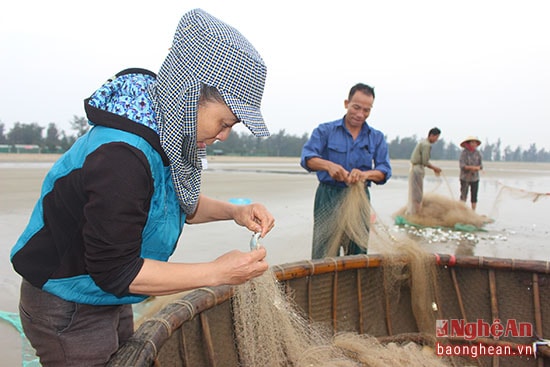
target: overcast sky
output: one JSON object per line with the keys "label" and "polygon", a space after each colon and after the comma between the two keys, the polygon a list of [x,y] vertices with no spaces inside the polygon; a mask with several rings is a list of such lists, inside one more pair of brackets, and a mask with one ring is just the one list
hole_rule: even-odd
{"label": "overcast sky", "polygon": [[458,143],[468,135],[476,135],[484,142],[495,143],[500,138],[504,146],[528,148],[531,143],[550,151],[550,26],[547,0],[506,1],[462,0],[303,1],[298,0],[250,1],[101,0],[87,1],[30,0],[26,1],[3,1],[0,6],[0,120],[10,129],[14,122],[46,124],[53,122],[71,134],[69,123],[74,115],[84,116],[83,101],[110,76],[127,67],[142,67],[157,72],[169,48],[179,19],[188,10],[199,7],[240,30],[256,47],[267,64],[268,72],[262,110],[270,130],[275,133],[282,129],[291,134],[310,133],[318,124],[342,117],[345,112],[343,103],[351,86],[359,81],[376,87],[376,101],[368,122],[386,134],[390,140],[396,137],[425,136],[432,126],[442,129],[445,141]]}

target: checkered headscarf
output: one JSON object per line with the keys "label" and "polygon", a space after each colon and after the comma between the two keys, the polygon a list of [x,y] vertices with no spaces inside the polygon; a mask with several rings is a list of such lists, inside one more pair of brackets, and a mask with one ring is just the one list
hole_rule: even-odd
{"label": "checkered headscarf", "polygon": [[198,154],[196,135],[198,103],[202,84],[216,87],[228,106],[241,122],[256,136],[270,136],[260,111],[260,107],[266,76],[266,67],[261,57],[252,45],[235,29],[197,8],[183,15],[177,28],[171,49],[158,74],[155,98],[155,112],[157,116],[161,143],[170,161],[173,182],[182,208],[189,215],[195,211],[200,191],[200,183],[202,166]]}

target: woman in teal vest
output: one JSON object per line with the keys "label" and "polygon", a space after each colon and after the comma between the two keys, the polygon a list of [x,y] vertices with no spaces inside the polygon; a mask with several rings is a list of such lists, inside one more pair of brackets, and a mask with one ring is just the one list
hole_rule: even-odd
{"label": "woman in teal vest", "polygon": [[140,302],[149,296],[171,294],[199,287],[240,284],[265,272],[268,266],[264,247],[250,252],[231,251],[208,263],[187,264],[166,262],[174,250],[185,223],[202,223],[230,219],[263,237],[273,228],[275,219],[261,203],[241,206],[212,199],[200,194],[202,157],[206,146],[226,139],[235,124],[241,122],[256,136],[269,136],[260,111],[266,70],[263,60],[251,44],[235,29],[197,8],[183,16],[176,31],[172,46],[158,74],[142,69],[127,69],[113,76],[85,101],[85,110],[92,128],[74,144],[72,148],[57,161],[45,178],[40,196],[26,228],[10,253],[14,268],[22,277],[20,312],[23,327],[43,366],[103,366],[111,356],[133,333],[132,303]]}

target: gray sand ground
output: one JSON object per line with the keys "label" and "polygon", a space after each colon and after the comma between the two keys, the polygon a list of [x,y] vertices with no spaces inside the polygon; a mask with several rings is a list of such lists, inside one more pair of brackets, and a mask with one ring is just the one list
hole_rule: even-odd
{"label": "gray sand ground", "polygon": [[[276,219],[276,228],[261,242],[268,249],[268,259],[271,264],[279,264],[309,258],[312,232],[312,205],[317,182],[314,174],[306,174],[296,158],[246,158],[217,156],[209,158],[208,168],[203,175],[203,193],[221,200],[243,198],[262,203],[271,210]],[[550,193],[550,164],[487,162],[481,179],[478,212],[492,216],[496,222],[487,227],[488,232],[478,234],[475,243],[464,244],[446,238],[438,243],[425,244],[428,251],[444,253],[461,253],[484,256],[550,260],[547,244],[550,227],[546,217],[550,207],[550,197],[545,195],[535,202],[506,195],[497,201],[497,194],[502,184],[528,192]],[[0,249],[4,265],[0,269],[0,284],[2,291],[0,311],[17,312],[19,277],[13,271],[9,262],[10,249],[23,229],[38,196],[42,179],[56,156],[0,154],[0,223],[4,232],[0,242]],[[247,251],[251,233],[231,222],[187,226],[172,261],[208,261],[232,249]],[[408,162],[396,160],[392,162],[394,177],[386,185],[373,187],[371,191],[372,203],[379,221],[389,227],[393,227],[392,214],[406,204]],[[427,173],[425,190],[458,197],[458,167],[455,161],[436,161],[444,170],[443,180],[436,179],[431,172]],[[3,361],[9,365],[21,365],[21,341],[18,333],[4,322],[0,322],[0,341],[3,347]]]}

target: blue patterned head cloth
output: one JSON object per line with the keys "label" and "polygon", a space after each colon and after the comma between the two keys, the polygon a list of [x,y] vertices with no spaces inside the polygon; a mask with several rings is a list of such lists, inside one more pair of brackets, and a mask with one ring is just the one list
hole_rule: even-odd
{"label": "blue patterned head cloth", "polygon": [[[150,96],[154,95],[155,75],[145,70],[132,68],[122,71],[106,81],[99,89],[95,91],[89,99],[88,104],[96,108],[104,110],[121,116],[152,129],[158,133],[157,123]],[[94,121],[89,121],[90,125],[95,125]]]}
{"label": "blue patterned head cloth", "polygon": [[260,55],[256,50],[240,32],[200,9],[195,9],[183,15],[176,30],[172,46],[158,74],[155,98],[155,109],[161,143],[170,161],[172,176],[181,206],[187,214],[194,213],[198,200],[202,166],[199,158],[196,138],[197,112],[201,84],[216,87],[228,106],[241,122],[255,135],[260,137],[270,136],[260,111],[266,75],[266,67]]}

